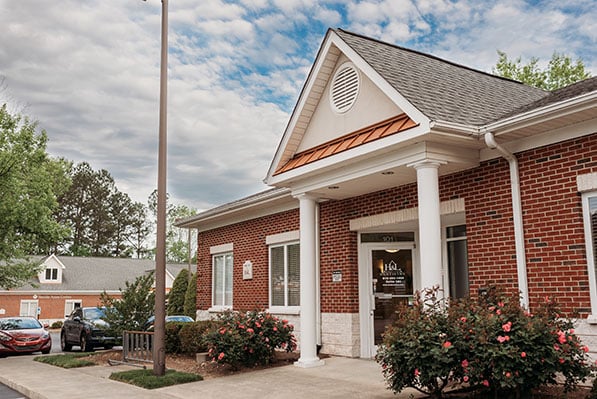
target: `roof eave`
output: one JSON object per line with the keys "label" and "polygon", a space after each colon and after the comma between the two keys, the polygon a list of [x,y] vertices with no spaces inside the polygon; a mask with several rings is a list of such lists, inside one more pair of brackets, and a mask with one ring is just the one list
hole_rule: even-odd
{"label": "roof eave", "polygon": [[528,125],[560,117],[594,107],[597,102],[597,91],[593,91],[575,97],[534,109],[502,119],[496,121],[483,126],[479,130],[480,134],[490,131],[497,135],[504,134]]}

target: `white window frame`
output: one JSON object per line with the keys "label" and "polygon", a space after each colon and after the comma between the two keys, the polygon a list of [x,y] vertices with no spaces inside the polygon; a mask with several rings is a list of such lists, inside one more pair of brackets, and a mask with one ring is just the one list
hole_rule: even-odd
{"label": "white window frame", "polygon": [[[49,282],[50,281],[58,281],[59,279],[59,271],[57,267],[53,267],[49,268],[46,268],[45,271],[46,277],[45,275],[45,280]],[[50,278],[47,277],[48,272],[50,272]],[[55,273],[56,277],[55,278],[51,275]]]}
{"label": "white window frame", "polygon": [[[234,279],[234,263],[233,248],[232,244],[224,244],[216,247],[212,247],[210,251],[212,256],[212,293],[211,297],[212,307],[207,311],[214,312],[220,312],[225,310],[232,309],[233,305],[234,289],[233,281]],[[215,302],[216,289],[215,284],[215,259],[218,257],[224,257],[224,268],[226,268],[226,263],[225,258],[230,255],[232,261],[230,266],[232,270],[230,273],[232,280],[231,288],[232,288],[230,304],[225,304],[225,299],[226,291],[225,293],[226,281],[226,270],[224,270],[222,283],[223,287],[222,295],[223,295],[222,301],[225,305],[216,305]]]}
{"label": "white window frame", "polygon": [[597,261],[595,258],[597,254],[594,253],[593,242],[593,235],[591,229],[591,217],[589,203],[589,198],[597,198],[597,190],[584,192],[581,197],[583,214],[584,228],[585,243],[589,282],[591,306],[591,315],[588,316],[588,322],[592,324],[597,324],[597,271],[595,270]]}
{"label": "white window frame", "polygon": [[[19,315],[22,316],[26,316],[37,317],[38,316],[37,311],[39,307],[39,302],[36,298],[35,300],[21,300],[20,303]],[[27,306],[27,310],[25,313],[23,310],[23,305]]]}
{"label": "white window frame", "polygon": [[82,307],[82,299],[68,299],[66,300],[65,301],[65,306],[64,311],[65,317],[68,317],[77,306],[74,305],[79,304],[78,308],[79,307]]}
{"label": "white window frame", "polygon": [[[268,280],[269,302],[269,312],[273,313],[292,314],[300,314],[300,305],[290,306],[288,304],[288,247],[292,245],[300,245],[300,241],[291,241],[289,242],[276,243],[268,246],[268,259],[269,267]],[[272,257],[271,252],[273,248],[277,248],[282,246],[284,249],[284,305],[273,305],[272,302]],[[299,263],[299,274],[300,272],[300,261]]]}

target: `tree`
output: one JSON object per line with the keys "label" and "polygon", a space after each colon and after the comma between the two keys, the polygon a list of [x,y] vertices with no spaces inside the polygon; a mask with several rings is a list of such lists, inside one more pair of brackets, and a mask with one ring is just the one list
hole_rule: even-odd
{"label": "tree", "polygon": [[[167,204],[166,213],[167,213],[166,250],[166,254],[167,262],[174,263],[186,263],[191,257],[191,261],[196,260],[196,255],[192,256],[192,251],[189,247],[189,242],[193,242],[196,236],[191,229],[184,229],[175,226],[176,220],[195,215],[197,211],[184,205],[177,205]],[[148,207],[154,217],[157,217],[157,190],[154,190],[148,199]],[[191,251],[191,256],[189,256],[189,251]],[[167,195],[167,200],[169,199],[169,195]]]}
{"label": "tree", "polygon": [[167,314],[172,315],[180,315],[184,314],[185,300],[188,284],[189,286],[189,271],[186,269],[182,269],[178,274],[175,279],[171,290],[168,296],[168,301]]}
{"label": "tree", "polygon": [[141,330],[146,321],[152,316],[154,311],[155,297],[153,290],[154,276],[153,272],[137,277],[133,283],[125,282],[125,290],[120,289],[121,294],[121,298],[116,298],[111,296],[104,291],[100,296],[101,305],[106,308],[105,316],[101,318],[109,324],[109,331],[117,337],[121,337],[123,332],[128,330],[135,331]]}
{"label": "tree", "polygon": [[137,258],[148,258],[151,252],[147,247],[146,242],[148,237],[153,231],[153,223],[147,218],[147,207],[143,204],[139,202],[134,202],[129,210],[131,218],[130,233],[127,237],[133,252]]}
{"label": "tree", "polygon": [[498,50],[499,59],[493,69],[493,73],[503,77],[513,79],[538,88],[551,91],[591,77],[591,75],[585,68],[583,61],[580,58],[573,62],[569,56],[554,52],[551,59],[548,64],[547,68],[543,70],[538,65],[539,59],[534,57],[526,64],[523,65],[520,57],[513,61],[509,59],[506,53]]}
{"label": "tree", "polygon": [[184,307],[184,314],[195,319],[197,306],[196,305],[197,281],[197,273],[194,273],[189,281],[186,292],[185,296]]}
{"label": "tree", "polygon": [[0,266],[0,287],[7,289],[18,287],[38,273],[38,265],[26,260],[25,257],[47,247],[49,243],[59,241],[68,234],[68,230],[53,219],[53,212],[57,206],[57,196],[68,188],[68,181],[65,171],[65,163],[60,160],[51,159],[46,152],[47,138],[45,131],[36,132],[37,124],[22,116],[8,112],[6,103],[0,109]]}
{"label": "tree", "polygon": [[70,169],[73,183],[68,191],[59,198],[60,210],[56,213],[59,221],[71,227],[73,233],[69,240],[62,243],[64,252],[77,256],[104,256],[129,257],[136,253],[138,257],[146,251],[144,241],[151,229],[146,220],[146,212],[143,204],[133,202],[127,194],[118,190],[112,177],[106,169],[94,171],[88,163],[83,162]]}

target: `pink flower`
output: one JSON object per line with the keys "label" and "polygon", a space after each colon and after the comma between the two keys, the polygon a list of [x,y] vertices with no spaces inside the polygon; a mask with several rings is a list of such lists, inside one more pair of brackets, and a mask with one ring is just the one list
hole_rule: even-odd
{"label": "pink flower", "polygon": [[588,346],[583,346],[582,349],[586,354],[587,352],[588,354],[589,350]]}
{"label": "pink flower", "polygon": [[500,307],[504,307],[505,306],[504,302],[498,302],[498,306]]}
{"label": "pink flower", "polygon": [[498,315],[501,315],[501,310],[499,309],[497,309],[495,313]]}
{"label": "pink flower", "polygon": [[482,384],[487,387],[491,386],[490,385],[488,380],[483,380]]}
{"label": "pink flower", "polygon": [[464,323],[465,322],[467,321],[466,317],[462,317],[461,316],[460,321]]}
{"label": "pink flower", "polygon": [[255,325],[257,328],[261,328],[261,324],[258,322],[256,322]]}
{"label": "pink flower", "polygon": [[559,351],[560,347],[556,344],[554,344],[554,350]]}
{"label": "pink flower", "polygon": [[511,373],[510,372],[506,372],[505,375],[506,378],[510,378],[511,377]]}
{"label": "pink flower", "polygon": [[463,379],[464,382],[468,382],[469,378],[468,376],[464,376]]}
{"label": "pink flower", "polygon": [[452,345],[450,341],[447,341],[443,343],[443,347],[446,348],[452,347],[450,346]]}
{"label": "pink flower", "polygon": [[562,358],[559,358],[559,363],[562,364],[566,361]]}
{"label": "pink flower", "polygon": [[507,336],[498,336],[497,338],[498,342],[503,343],[510,340],[510,337],[506,335]]}
{"label": "pink flower", "polygon": [[527,355],[526,352],[521,352],[521,356],[522,358],[526,358]]}
{"label": "pink flower", "polygon": [[219,331],[219,333],[223,335],[224,334],[226,333],[226,329],[225,328],[221,328]]}
{"label": "pink flower", "polygon": [[415,369],[414,372],[415,377],[418,377],[420,375],[420,371],[417,369]]}
{"label": "pink flower", "polygon": [[218,360],[222,360],[224,357],[225,355],[222,351],[218,356]]}
{"label": "pink flower", "polygon": [[274,326],[273,328],[273,332],[274,330],[275,332],[279,330],[276,329],[278,328]]}
{"label": "pink flower", "polygon": [[512,323],[510,321],[506,323],[507,324],[502,325],[502,328],[504,332],[510,332],[511,330]]}
{"label": "pink flower", "polygon": [[469,365],[469,363],[467,359],[465,359],[461,362],[461,366],[464,368],[467,368]]}
{"label": "pink flower", "polygon": [[245,326],[241,324],[240,326],[239,324],[239,328],[241,329],[245,329]]}
{"label": "pink flower", "polygon": [[255,332],[254,331],[252,328],[247,328],[247,330],[246,331],[251,334]]}
{"label": "pink flower", "polygon": [[570,329],[569,332],[569,334],[574,334],[575,330],[574,329]]}

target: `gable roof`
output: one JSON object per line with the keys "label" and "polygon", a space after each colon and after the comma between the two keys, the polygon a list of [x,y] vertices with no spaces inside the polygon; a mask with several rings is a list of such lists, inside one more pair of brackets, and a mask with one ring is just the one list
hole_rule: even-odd
{"label": "gable roof", "polygon": [[[125,281],[132,283],[136,278],[149,272],[155,270],[155,261],[150,259],[115,258],[103,257],[83,257],[58,256],[56,257],[64,266],[61,283],[36,283],[37,288],[30,284],[10,291],[99,291],[117,291],[125,288]],[[174,278],[182,268],[186,269],[187,265],[174,264],[167,264],[166,269]],[[48,257],[31,257],[43,263]]]}
{"label": "gable roof", "polygon": [[432,121],[441,121],[473,126],[482,126],[514,111],[528,104],[549,96],[549,92],[529,86],[525,84],[472,69],[426,54],[369,38],[337,28],[336,34],[402,95]]}
{"label": "gable roof", "polygon": [[348,134],[305,151],[298,153],[286,163],[279,168],[274,174],[282,173],[287,171],[350,149],[366,143],[404,131],[418,125],[404,113],[398,116],[379,123]]}

